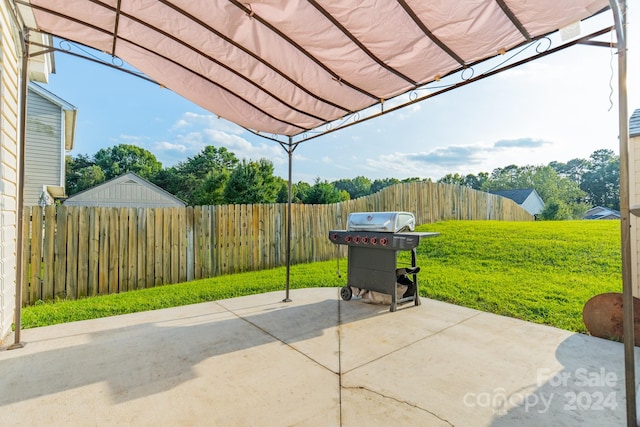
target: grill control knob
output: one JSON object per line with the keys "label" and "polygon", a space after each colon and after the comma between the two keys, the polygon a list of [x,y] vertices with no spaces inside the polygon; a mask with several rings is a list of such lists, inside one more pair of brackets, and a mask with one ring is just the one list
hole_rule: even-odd
{"label": "grill control knob", "polygon": [[351,242],[352,238],[351,236],[346,236],[344,240],[346,241],[344,242]]}
{"label": "grill control knob", "polygon": [[367,237],[362,237],[361,241],[363,244],[367,244],[369,240]]}
{"label": "grill control knob", "polygon": [[360,238],[359,236],[355,236],[353,239],[353,242],[356,244],[360,243]]}
{"label": "grill control knob", "polygon": [[376,237],[372,237],[370,240],[370,243],[373,245],[377,244],[378,241]]}
{"label": "grill control knob", "polygon": [[382,238],[380,239],[380,243],[382,246],[386,246],[388,243],[388,239],[386,238]]}

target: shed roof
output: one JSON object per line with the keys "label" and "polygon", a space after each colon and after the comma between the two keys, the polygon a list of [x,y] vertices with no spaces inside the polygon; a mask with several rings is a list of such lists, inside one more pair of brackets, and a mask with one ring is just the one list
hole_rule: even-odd
{"label": "shed roof", "polygon": [[86,206],[123,207],[181,207],[186,206],[186,203],[165,190],[146,180],[133,172],[129,172],[98,185],[73,195],[64,202],[65,205]]}
{"label": "shed roof", "polygon": [[609,208],[600,206],[596,206],[588,210],[585,214],[583,219],[620,219],[620,212],[614,209]]}
{"label": "shed roof", "polygon": [[510,190],[501,190],[491,191],[490,193],[494,194],[511,199],[512,200],[519,204],[524,203],[527,198],[533,193],[535,192],[535,189],[512,189]]}

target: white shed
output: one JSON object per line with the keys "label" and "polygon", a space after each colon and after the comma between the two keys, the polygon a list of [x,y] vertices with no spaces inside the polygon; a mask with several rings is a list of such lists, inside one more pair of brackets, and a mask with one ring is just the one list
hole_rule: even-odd
{"label": "white shed", "polygon": [[514,189],[512,190],[507,190],[491,191],[491,193],[508,198],[516,202],[528,212],[533,215],[537,215],[541,213],[545,206],[544,202],[535,189]]}
{"label": "white shed", "polygon": [[163,189],[137,175],[137,174],[130,172],[96,186],[78,193],[68,198],[63,205],[78,206],[121,207],[183,207],[187,204]]}

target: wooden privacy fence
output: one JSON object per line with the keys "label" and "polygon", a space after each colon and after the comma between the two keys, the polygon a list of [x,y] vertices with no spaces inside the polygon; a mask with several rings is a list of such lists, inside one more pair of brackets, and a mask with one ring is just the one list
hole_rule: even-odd
{"label": "wooden privacy fence", "polygon": [[[23,221],[23,306],[58,297],[72,299],[139,289],[232,273],[272,268],[286,264],[286,204],[261,204],[257,205],[229,205],[176,208],[118,208],[65,206],[25,207]],[[454,185],[425,182],[397,184],[370,196],[331,205],[308,205],[296,204],[292,206],[291,259],[292,264],[326,260],[346,254],[328,241],[328,230],[345,228],[348,213],[362,211],[408,211],[414,213],[418,224],[454,219],[533,220],[532,216],[514,202],[502,197]]]}

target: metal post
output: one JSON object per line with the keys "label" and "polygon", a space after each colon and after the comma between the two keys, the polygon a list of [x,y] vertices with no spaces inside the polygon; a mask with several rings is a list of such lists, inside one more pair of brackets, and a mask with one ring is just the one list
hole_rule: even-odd
{"label": "metal post", "polygon": [[20,88],[20,121],[19,130],[20,134],[19,143],[20,144],[18,166],[17,213],[16,263],[16,270],[15,311],[15,324],[14,343],[7,348],[9,350],[23,348],[25,343],[21,342],[21,319],[22,297],[22,276],[23,232],[23,206],[25,150],[26,142],[26,123],[27,101],[28,68],[29,52],[29,33],[27,29],[23,29],[24,41],[22,52],[21,87]]}
{"label": "metal post", "polygon": [[628,153],[629,131],[626,81],[627,77],[626,14],[626,0],[610,0],[616,25],[618,65],[619,126],[620,166],[620,191],[622,274],[623,294],[623,330],[625,373],[625,388],[627,419],[627,426],[637,426],[635,377],[634,330],[634,320],[631,259],[631,237],[629,181],[629,157]]}
{"label": "metal post", "polygon": [[289,142],[287,147],[288,159],[288,195],[287,218],[287,230],[286,253],[286,295],[282,302],[290,302],[292,301],[289,296],[290,290],[290,275],[291,253],[291,239],[292,217],[292,155],[295,148],[292,143],[292,137],[289,135]]}

